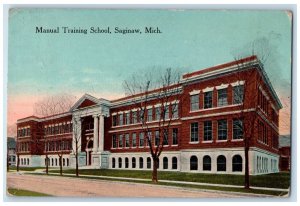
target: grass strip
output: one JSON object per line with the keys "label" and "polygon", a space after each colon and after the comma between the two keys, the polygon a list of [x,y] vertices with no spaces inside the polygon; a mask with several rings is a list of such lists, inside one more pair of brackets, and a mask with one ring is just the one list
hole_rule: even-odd
{"label": "grass strip", "polygon": [[14,196],[24,196],[37,197],[48,196],[52,196],[47,194],[46,194],[32,191],[20,189],[10,188],[8,188],[8,193]]}

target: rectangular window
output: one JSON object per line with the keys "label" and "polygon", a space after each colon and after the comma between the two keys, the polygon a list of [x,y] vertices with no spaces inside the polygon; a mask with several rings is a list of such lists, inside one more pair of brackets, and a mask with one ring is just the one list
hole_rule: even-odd
{"label": "rectangular window", "polygon": [[218,90],[218,106],[223,106],[227,105],[227,89],[222,89]]}
{"label": "rectangular window", "polygon": [[160,116],[161,112],[160,114],[161,108],[160,107],[156,107],[155,110],[155,120],[160,120]]}
{"label": "rectangular window", "polygon": [[152,112],[152,108],[148,109],[147,110],[147,121],[150,122],[152,121],[152,115],[153,117]]}
{"label": "rectangular window", "polygon": [[125,147],[129,147],[129,134],[125,134]]}
{"label": "rectangular window", "polygon": [[204,121],[204,141],[211,141],[212,139],[212,121]]}
{"label": "rectangular window", "polygon": [[191,107],[191,111],[199,110],[199,94],[195,94],[197,95],[191,95],[190,97]]}
{"label": "rectangular window", "polygon": [[132,114],[132,120],[133,124],[136,124],[137,122],[137,111],[134,111]]}
{"label": "rectangular window", "polygon": [[240,86],[234,86],[233,89],[233,104],[239,104],[243,102],[244,88],[244,86],[242,85],[238,85]]}
{"label": "rectangular window", "polygon": [[227,121],[226,119],[224,120],[218,120],[218,140],[227,140]]}
{"label": "rectangular window", "polygon": [[191,142],[198,142],[198,124],[196,121],[195,123],[191,123]]}
{"label": "rectangular window", "polygon": [[123,135],[119,135],[119,148],[123,148]]}
{"label": "rectangular window", "polygon": [[123,114],[120,114],[119,117],[119,124],[120,126],[123,125]]}
{"label": "rectangular window", "polygon": [[165,128],[164,133],[163,145],[168,145],[169,144],[168,141],[168,129],[167,131]]}
{"label": "rectangular window", "polygon": [[144,134],[142,131],[139,135],[139,147],[143,147],[144,145]]}
{"label": "rectangular window", "polygon": [[128,112],[129,113],[125,113],[125,125],[131,124],[130,123],[130,113]]}
{"label": "rectangular window", "polygon": [[176,119],[177,117],[178,119],[178,104],[174,104],[173,106],[172,104],[172,118]]}
{"label": "rectangular window", "polygon": [[170,118],[169,115],[169,107],[167,104],[164,108],[164,119],[166,120]]}
{"label": "rectangular window", "polygon": [[155,145],[158,146],[159,144],[159,131],[157,131],[159,130],[155,131]]}
{"label": "rectangular window", "polygon": [[234,119],[233,122],[233,139],[243,139],[243,121],[239,119]]}
{"label": "rectangular window", "polygon": [[113,148],[117,148],[117,138],[116,134],[113,134],[112,139],[112,146]]}
{"label": "rectangular window", "polygon": [[213,92],[211,91],[209,92],[205,92],[204,95],[204,109],[211,108],[212,108],[212,100]]}
{"label": "rectangular window", "polygon": [[136,147],[136,133],[133,133],[132,136],[132,147]]}
{"label": "rectangular window", "polygon": [[178,145],[178,128],[173,128],[172,131],[172,145]]}
{"label": "rectangular window", "polygon": [[117,126],[117,117],[118,116],[114,115],[112,116],[112,120],[113,122],[112,121],[113,126]]}

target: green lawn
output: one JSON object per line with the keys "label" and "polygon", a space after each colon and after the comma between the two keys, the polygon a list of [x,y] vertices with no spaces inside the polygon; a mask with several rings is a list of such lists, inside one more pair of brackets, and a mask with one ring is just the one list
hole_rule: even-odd
{"label": "green lawn", "polygon": [[[244,185],[244,176],[242,175],[213,174],[193,173],[173,172],[159,171],[158,174],[158,178],[162,180],[186,181],[191,182],[213,183],[215,184]],[[253,176],[250,177],[250,185],[260,187],[283,188],[287,189],[290,185],[290,173],[285,173],[281,173],[269,174],[265,175]],[[151,179],[151,171],[124,170],[95,169],[83,169],[79,171],[79,174],[93,175],[102,176],[127,177],[132,178]],[[72,174],[76,174],[74,169],[63,170],[63,173]],[[59,170],[51,171],[52,172],[60,173]]]}
{"label": "green lawn", "polygon": [[[37,169],[45,169],[45,167],[19,167],[19,170],[22,171],[33,171]],[[13,171],[17,170],[17,167],[15,166],[11,166],[10,165],[9,170],[15,170]]]}
{"label": "green lawn", "polygon": [[50,196],[50,195],[42,193],[35,192],[26,190],[17,189],[9,188],[8,191],[8,193],[14,196],[32,196],[36,197],[43,196]]}

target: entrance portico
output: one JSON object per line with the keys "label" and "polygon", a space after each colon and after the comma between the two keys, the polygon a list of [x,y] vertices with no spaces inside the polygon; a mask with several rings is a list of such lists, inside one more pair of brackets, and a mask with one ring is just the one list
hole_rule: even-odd
{"label": "entrance portico", "polygon": [[[102,99],[98,99],[86,94],[81,98],[79,99],[71,109],[72,113],[73,125],[73,150],[71,154],[72,159],[71,165],[75,167],[76,163],[75,155],[77,151],[78,156],[78,160],[79,166],[91,165],[94,168],[108,168],[108,160],[109,152],[104,150],[104,124],[105,118],[109,116],[109,101]],[[92,142],[92,147],[90,146]]]}

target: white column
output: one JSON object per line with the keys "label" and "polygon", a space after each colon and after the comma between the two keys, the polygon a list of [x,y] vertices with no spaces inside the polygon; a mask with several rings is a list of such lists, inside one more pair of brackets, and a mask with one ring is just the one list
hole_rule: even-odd
{"label": "white column", "polygon": [[97,115],[93,115],[94,121],[94,129],[93,144],[93,152],[97,152],[98,150],[98,137],[99,139],[98,134],[99,134],[98,129],[99,124],[98,121],[98,117]]}
{"label": "white column", "polygon": [[99,118],[99,146],[98,150],[101,152],[104,151],[104,115],[100,115]]}

